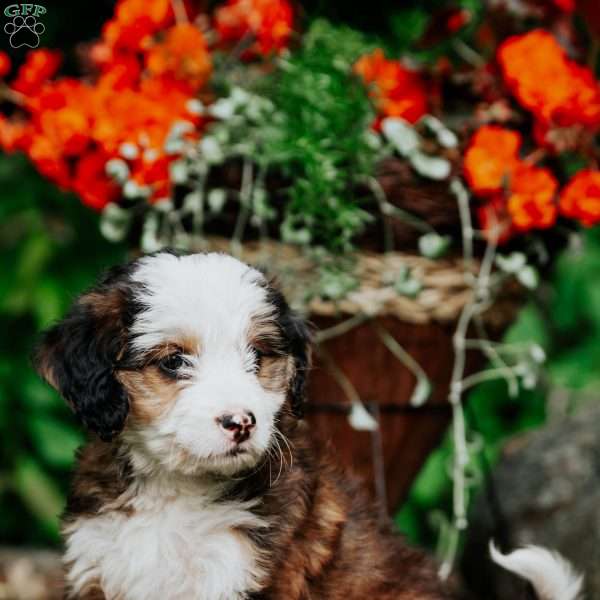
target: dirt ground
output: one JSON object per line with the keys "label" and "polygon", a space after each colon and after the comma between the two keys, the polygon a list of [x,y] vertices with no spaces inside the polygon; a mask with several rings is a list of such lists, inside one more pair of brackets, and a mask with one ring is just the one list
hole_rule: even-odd
{"label": "dirt ground", "polygon": [[0,548],[0,600],[59,600],[63,598],[63,584],[62,569],[59,553],[48,550],[28,550],[22,549]]}

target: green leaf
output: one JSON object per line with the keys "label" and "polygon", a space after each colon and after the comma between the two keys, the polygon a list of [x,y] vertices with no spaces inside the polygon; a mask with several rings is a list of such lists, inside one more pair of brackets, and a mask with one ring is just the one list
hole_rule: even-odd
{"label": "green leaf", "polygon": [[534,267],[530,265],[526,265],[518,271],[516,275],[519,282],[527,288],[531,290],[536,289],[539,284],[539,276],[538,272]]}
{"label": "green leaf", "polygon": [[421,281],[411,276],[404,279],[400,279],[395,283],[394,287],[397,293],[401,295],[406,296],[410,298],[415,298],[421,291],[423,287]]}
{"label": "green leaf", "polygon": [[391,28],[396,38],[395,41],[398,48],[403,49],[407,48],[420,39],[427,27],[429,20],[429,16],[426,10],[418,7],[401,10],[391,15],[390,20]]}
{"label": "green leaf", "polygon": [[395,149],[400,155],[405,157],[419,149],[421,141],[419,136],[413,127],[408,122],[403,119],[395,117],[390,117],[383,120],[381,126],[382,132]]}
{"label": "green leaf", "polygon": [[13,486],[23,502],[46,531],[57,538],[59,529],[59,518],[64,506],[64,497],[54,482],[33,458],[29,456],[22,456],[17,459],[13,474]]}
{"label": "green leaf", "polygon": [[439,234],[431,232],[424,235],[419,238],[418,243],[420,253],[427,258],[436,259],[440,258],[446,254],[450,246],[452,239],[448,236],[440,236]]}
{"label": "green leaf", "polygon": [[47,464],[53,467],[64,469],[72,466],[75,452],[83,443],[84,437],[75,429],[58,420],[46,415],[31,417],[28,424],[34,445]]}
{"label": "green leaf", "polygon": [[21,379],[19,384],[23,404],[30,410],[34,412],[41,411],[49,411],[54,409],[63,405],[63,401],[58,394],[50,385],[46,383],[32,370],[28,369]]}
{"label": "green leaf", "polygon": [[450,175],[451,169],[451,165],[449,161],[442,157],[432,156],[419,151],[416,151],[410,154],[409,159],[415,171],[424,177],[435,180],[444,180]]}

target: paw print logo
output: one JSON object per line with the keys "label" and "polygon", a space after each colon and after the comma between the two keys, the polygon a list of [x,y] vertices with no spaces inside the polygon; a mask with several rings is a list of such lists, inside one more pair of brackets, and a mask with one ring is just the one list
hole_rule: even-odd
{"label": "paw print logo", "polygon": [[38,47],[40,43],[40,36],[44,33],[45,29],[44,24],[38,21],[35,16],[29,15],[25,17],[17,14],[12,20],[5,24],[4,30],[9,36],[9,43],[14,49],[26,46],[33,49]]}

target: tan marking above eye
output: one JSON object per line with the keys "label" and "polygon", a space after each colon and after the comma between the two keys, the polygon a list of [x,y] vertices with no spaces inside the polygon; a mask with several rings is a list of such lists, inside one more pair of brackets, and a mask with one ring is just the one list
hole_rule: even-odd
{"label": "tan marking above eye", "polygon": [[198,338],[181,336],[182,337],[175,337],[170,340],[159,345],[149,351],[146,356],[147,356],[148,362],[154,362],[167,357],[172,354],[179,353],[192,356],[201,354],[201,344]]}
{"label": "tan marking above eye", "polygon": [[163,374],[156,365],[149,365],[141,369],[116,372],[116,376],[126,390],[130,403],[130,411],[133,419],[145,424],[150,423],[165,413],[175,402],[179,394],[185,386],[185,381],[174,380]]}

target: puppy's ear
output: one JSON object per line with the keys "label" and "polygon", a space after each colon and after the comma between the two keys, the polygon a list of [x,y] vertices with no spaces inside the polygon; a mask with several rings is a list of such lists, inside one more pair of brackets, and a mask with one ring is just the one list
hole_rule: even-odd
{"label": "puppy's ear", "polygon": [[293,357],[295,370],[289,389],[290,401],[293,414],[298,418],[303,418],[306,399],[306,391],[308,380],[308,375],[311,365],[312,351],[311,347],[312,339],[311,331],[306,321],[298,315],[290,310],[286,319],[284,319],[286,331],[290,344],[291,353]]}
{"label": "puppy's ear", "polygon": [[306,400],[306,390],[312,355],[312,333],[307,321],[290,308],[275,278],[269,278],[264,270],[265,279],[264,283],[268,291],[268,300],[276,308],[277,321],[283,335],[286,340],[287,350],[293,358],[294,366],[294,372],[288,388],[288,395],[293,415],[299,418],[303,417]]}
{"label": "puppy's ear", "polygon": [[75,302],[65,319],[47,331],[44,335],[34,356],[34,364],[40,375],[59,392],[71,407],[81,422],[90,430],[107,442],[122,430],[129,410],[128,398],[123,388],[114,375],[115,363],[126,348],[128,323],[131,319],[131,311],[128,305],[128,288],[123,281],[123,271],[119,268],[110,272],[98,287],[83,295]]}

